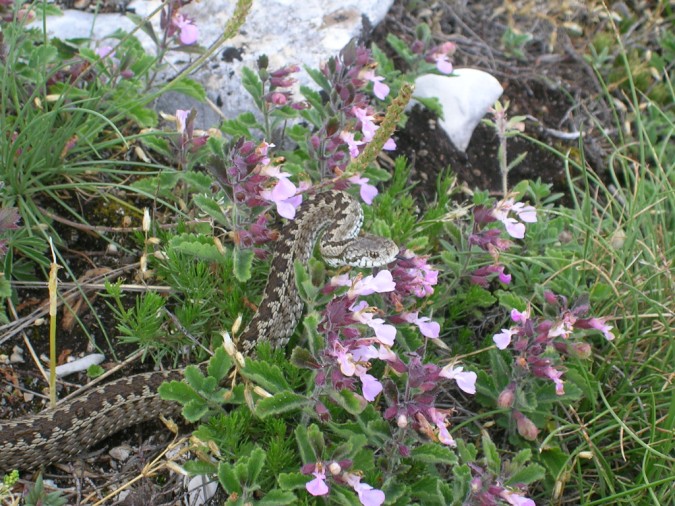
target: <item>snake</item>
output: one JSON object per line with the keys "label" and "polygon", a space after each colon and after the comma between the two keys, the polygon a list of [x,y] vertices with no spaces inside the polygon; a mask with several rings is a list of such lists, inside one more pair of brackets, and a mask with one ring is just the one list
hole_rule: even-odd
{"label": "snake", "polygon": [[[258,344],[267,341],[275,348],[285,346],[292,335],[302,315],[304,305],[296,286],[295,262],[306,266],[318,242],[320,254],[327,265],[334,267],[345,265],[360,267],[380,267],[392,262],[398,255],[399,249],[391,239],[369,234],[359,234],[365,216],[360,203],[348,193],[337,190],[329,190],[307,197],[298,208],[294,219],[286,222],[281,228],[275,247],[265,288],[257,310],[237,340],[237,348],[245,356],[251,356]],[[178,403],[162,400],[156,390],[164,381],[182,380],[184,368],[137,374],[117,379],[91,389],[73,399],[38,413],[0,422],[0,470],[8,471],[14,469],[28,470],[61,461],[71,460],[84,450],[124,429],[142,422],[156,419],[159,415],[172,416],[180,412]]]}

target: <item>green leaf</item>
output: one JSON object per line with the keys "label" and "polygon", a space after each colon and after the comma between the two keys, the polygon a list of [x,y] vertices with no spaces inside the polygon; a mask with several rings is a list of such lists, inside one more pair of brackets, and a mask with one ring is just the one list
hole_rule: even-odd
{"label": "green leaf", "polygon": [[143,17],[128,11],[124,14],[131,20],[152,40],[155,45],[158,45],[158,40],[153,27],[148,18]]}
{"label": "green leaf", "polygon": [[223,347],[218,347],[209,361],[207,368],[208,375],[214,378],[218,383],[226,376],[233,366],[232,360]]}
{"label": "green leaf", "polygon": [[293,493],[276,489],[273,489],[267,492],[263,498],[255,503],[258,506],[262,505],[267,506],[278,506],[297,503],[297,497]]}
{"label": "green leaf", "polygon": [[297,425],[295,432],[295,436],[302,462],[305,463],[310,463],[314,462],[321,457],[316,455],[309,441],[309,437],[306,426],[301,425]]}
{"label": "green leaf", "polygon": [[307,432],[307,436],[310,444],[313,449],[315,455],[319,456],[324,454],[325,446],[325,441],[324,436],[317,424],[311,424]]}
{"label": "green leaf", "polygon": [[[308,366],[305,368],[315,369],[320,366],[314,357],[314,355],[319,353],[324,348],[324,341],[322,336],[318,331],[319,315],[316,311],[312,311],[306,315],[303,321],[303,326],[307,340],[309,350],[302,348],[306,355],[303,355],[300,350],[294,357],[299,361],[302,357],[306,358]],[[305,366],[299,365],[300,368]],[[291,359],[293,360],[293,354]]]}
{"label": "green leaf", "polygon": [[185,405],[181,412],[184,418],[189,422],[194,423],[199,421],[206,415],[208,411],[208,406],[202,399],[190,401]]}
{"label": "green leaf", "polygon": [[330,397],[337,403],[351,414],[356,415],[362,412],[368,404],[365,398],[355,393],[348,390],[343,390],[339,392],[334,391],[330,393]]}
{"label": "green leaf", "polygon": [[181,234],[171,238],[167,244],[167,248],[172,250],[195,258],[207,262],[224,263],[225,257],[218,247],[213,243],[213,238],[206,235],[198,234]]}
{"label": "green leaf", "polygon": [[457,456],[448,447],[433,443],[426,443],[412,450],[411,454],[411,458],[420,462],[431,464],[438,464],[455,465],[457,462]]}
{"label": "green leaf", "polygon": [[310,404],[312,402],[304,396],[289,391],[285,391],[277,394],[270,398],[261,399],[256,405],[255,412],[259,417],[264,418],[298,410]]}
{"label": "green leaf", "polygon": [[483,432],[482,437],[482,444],[484,456],[487,464],[488,469],[495,475],[499,475],[501,468],[501,460],[495,444],[490,438],[487,432]]}
{"label": "green leaf", "polygon": [[252,112],[245,112],[233,119],[223,121],[220,127],[221,131],[235,138],[243,137],[248,138],[252,138],[251,129],[257,129],[261,130],[263,129]]}
{"label": "green leaf", "polygon": [[278,476],[277,480],[281,488],[288,490],[300,489],[304,489],[305,485],[309,481],[314,477],[306,475],[299,472],[293,473],[282,473]]}
{"label": "green leaf", "polygon": [[243,67],[241,77],[243,86],[251,96],[256,104],[259,108],[263,103],[263,84],[259,77],[254,71],[247,67]]}
{"label": "green leaf", "polygon": [[513,293],[502,290],[497,290],[496,294],[499,300],[500,305],[505,308],[509,310],[514,309],[521,311],[525,311],[527,308],[527,301],[517,295]]}
{"label": "green leaf", "polygon": [[193,475],[204,474],[216,474],[217,470],[217,467],[214,463],[197,460],[192,460],[184,463],[183,466],[187,472]]}
{"label": "green leaf", "polygon": [[192,365],[188,365],[185,370],[184,375],[186,380],[188,384],[197,390],[200,390],[204,388],[205,377],[201,371],[198,366]]}
{"label": "green leaf", "polygon": [[269,392],[275,394],[284,391],[290,391],[290,387],[279,367],[263,361],[247,360],[246,365],[241,372],[244,376]]}
{"label": "green leaf", "polygon": [[232,494],[234,493],[241,494],[242,490],[241,485],[235,473],[234,467],[229,463],[220,461],[217,474],[219,482],[228,494]]}
{"label": "green leaf", "polygon": [[191,79],[184,77],[172,81],[165,87],[165,91],[173,91],[185,95],[203,102],[206,100],[206,93],[204,87],[199,83]]}
{"label": "green leaf", "polygon": [[441,506],[447,504],[441,490],[441,478],[433,476],[426,476],[412,485],[411,490],[413,494],[413,497],[418,498],[420,504],[429,505],[436,505]]}
{"label": "green leaf", "polygon": [[212,218],[221,225],[229,225],[228,221],[219,203],[210,195],[197,194],[192,197],[193,202],[198,206],[200,210]]}
{"label": "green leaf", "polygon": [[522,483],[529,484],[543,479],[546,475],[545,468],[537,464],[531,464],[512,474],[505,483],[508,484],[514,484]]}
{"label": "green leaf", "polygon": [[247,463],[247,473],[248,483],[256,483],[259,475],[263,468],[266,458],[266,454],[264,450],[258,447],[256,447],[251,453]]}
{"label": "green leaf", "polygon": [[[305,70],[308,74],[323,90],[327,92],[331,91],[331,85],[325,75],[318,69],[312,68],[305,66]],[[306,97],[304,91],[302,91],[303,95]]]}
{"label": "green leaf", "polygon": [[251,249],[243,249],[238,247],[234,249],[234,275],[239,282],[243,283],[247,281],[251,278],[251,271],[254,253]]}
{"label": "green leaf", "polygon": [[174,380],[174,381],[162,383],[158,389],[161,398],[165,400],[176,401],[184,405],[191,401],[201,400],[201,398],[197,392],[189,385],[183,382]]}
{"label": "green leaf", "polygon": [[126,109],[124,111],[128,117],[135,121],[141,128],[149,128],[155,126],[157,123],[157,114],[156,112],[141,105],[137,105]]}

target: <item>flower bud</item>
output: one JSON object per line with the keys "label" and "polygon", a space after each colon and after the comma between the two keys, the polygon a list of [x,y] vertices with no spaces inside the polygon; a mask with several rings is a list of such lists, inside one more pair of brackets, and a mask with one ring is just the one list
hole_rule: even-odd
{"label": "flower bud", "polygon": [[510,408],[513,406],[515,398],[515,384],[511,383],[499,394],[497,401],[497,406],[503,409],[506,408]]}
{"label": "flower bud", "polygon": [[518,433],[524,438],[528,440],[532,441],[536,439],[539,431],[532,421],[522,413],[516,410],[514,410],[512,415],[516,422]]}
{"label": "flower bud", "polygon": [[407,427],[408,425],[408,420],[406,415],[404,414],[400,414],[397,418],[397,423],[398,427],[403,429]]}
{"label": "flower bud", "polygon": [[331,474],[335,476],[341,473],[342,469],[342,468],[338,462],[332,462],[328,467],[329,470]]}

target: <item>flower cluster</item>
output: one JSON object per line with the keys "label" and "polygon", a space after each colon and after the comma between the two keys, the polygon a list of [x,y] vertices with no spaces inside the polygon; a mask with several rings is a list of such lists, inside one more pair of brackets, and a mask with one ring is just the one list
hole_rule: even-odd
{"label": "flower cluster", "polygon": [[160,27],[166,34],[167,38],[171,39],[175,39],[181,44],[186,46],[194,44],[197,42],[199,35],[199,30],[192,19],[180,12],[181,7],[190,3],[192,0],[172,0],[166,3],[162,9],[160,17]]}
{"label": "flower cluster", "polygon": [[[426,259],[404,251],[389,270],[381,270],[376,274],[352,279],[343,274],[332,278],[324,293],[334,292],[339,287],[348,287],[347,293],[334,297],[327,306],[318,330],[326,339],[326,347],[319,353],[314,367],[317,371],[316,384],[319,389],[327,388],[355,390],[360,379],[362,399],[372,403],[383,390],[388,406],[384,415],[386,419],[395,419],[400,428],[410,426],[432,439],[454,447],[454,442],[447,429],[447,418],[451,411],[436,409],[435,402],[442,379],[454,380],[467,393],[475,393],[476,373],[463,371],[463,367],[450,364],[442,368],[434,364],[423,364],[421,351],[409,353],[402,358],[392,349],[398,332],[394,324],[414,324],[425,338],[433,339],[439,337],[440,325],[427,316],[419,317],[419,311],[405,310],[405,297],[420,298],[430,296],[437,281],[437,272],[428,264]],[[404,375],[407,384],[400,390],[391,379],[380,381],[369,372],[374,360],[383,360],[396,375]],[[394,314],[384,320],[384,311],[358,299],[374,293],[382,294],[394,309]],[[328,413],[324,406],[317,405],[318,413]],[[399,450],[404,455],[408,450],[402,444]],[[369,330],[364,336],[364,328]]]}
{"label": "flower cluster", "polygon": [[487,225],[498,221],[503,224],[509,236],[520,239],[525,235],[525,223],[533,223],[537,221],[536,209],[532,206],[519,202],[515,202],[513,198],[507,198],[496,203],[492,209],[481,206],[475,207],[473,211],[474,219],[474,229],[468,240],[469,245],[475,245],[489,253],[492,258],[492,263],[481,267],[472,272],[470,278],[472,283],[487,288],[491,280],[496,277],[502,283],[508,285],[511,281],[511,275],[505,272],[505,266],[500,263],[500,252],[508,250],[513,245],[512,241],[502,238],[500,229],[487,227]]}
{"label": "flower cluster", "polygon": [[[575,331],[590,329],[600,331],[607,340],[613,340],[615,336],[611,331],[612,327],[606,324],[603,319],[585,317],[591,308],[584,297],[570,308],[566,298],[547,291],[544,296],[547,303],[553,306],[557,312],[556,318],[534,318],[529,309],[521,312],[516,309],[511,310],[511,320],[516,324],[509,328],[505,328],[493,336],[493,340],[498,349],[502,350],[511,347],[516,355],[515,363],[517,376],[522,377],[524,373],[530,373],[533,377],[546,379],[554,383],[556,395],[564,395],[564,382],[562,378],[566,369],[561,365],[563,356],[570,356],[583,359],[590,357],[591,350],[588,344],[575,335]],[[512,416],[521,435],[528,439],[535,439],[538,432],[533,423],[524,415],[517,410],[516,404],[518,384],[512,381],[500,394],[497,403],[501,408],[512,408]]]}
{"label": "flower cluster", "polygon": [[[328,93],[328,102],[325,106],[330,113],[325,115],[325,122],[310,139],[309,147],[310,153],[318,162],[322,178],[340,174],[351,160],[357,157],[367,144],[371,142],[379,126],[380,116],[376,110],[370,103],[370,98],[366,91],[367,85],[372,85],[372,92],[378,99],[383,100],[387,97],[390,91],[389,87],[383,82],[384,78],[375,74],[375,63],[369,50],[364,47],[349,43],[336,58],[331,58],[321,69],[330,87],[324,90]],[[392,150],[396,147],[392,138],[383,145],[385,150]]]}
{"label": "flower cluster", "polygon": [[315,477],[306,484],[306,489],[312,496],[322,496],[327,495],[330,491],[329,485],[326,483],[327,477],[326,471],[328,471],[328,476],[337,483],[348,485],[354,489],[362,505],[367,506],[379,506],[385,501],[385,495],[381,490],[377,489],[366,483],[361,482],[362,477],[355,473],[346,471],[352,466],[351,460],[336,462],[318,462],[305,465],[301,469],[304,474],[310,474]]}
{"label": "flower cluster", "polygon": [[454,71],[451,59],[456,50],[456,45],[451,42],[446,42],[438,45],[432,44],[430,34],[426,33],[418,34],[419,38],[413,42],[410,49],[415,55],[419,55],[423,60],[434,65],[435,69],[442,74],[450,74]]}
{"label": "flower cluster", "polygon": [[470,467],[474,477],[471,481],[470,500],[466,503],[477,504],[484,506],[495,506],[499,504],[507,503],[514,506],[535,506],[535,501],[524,496],[526,486],[507,487],[503,485],[503,480],[495,476],[486,469],[472,463]]}

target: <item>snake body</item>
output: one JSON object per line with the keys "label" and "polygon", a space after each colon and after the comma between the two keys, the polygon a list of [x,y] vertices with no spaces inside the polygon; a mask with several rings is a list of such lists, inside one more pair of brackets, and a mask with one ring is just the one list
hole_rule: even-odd
{"label": "snake body", "polygon": [[[384,265],[392,261],[399,251],[396,245],[388,239],[370,235],[358,236],[363,220],[363,212],[359,203],[346,193],[338,191],[328,191],[310,197],[299,207],[295,219],[283,225],[276,246],[263,296],[256,313],[238,339],[239,351],[248,356],[260,342],[268,341],[275,347],[285,346],[294,331],[303,311],[303,303],[296,289],[294,262],[306,264],[320,236],[319,248],[323,258],[330,266],[345,265],[372,267]],[[179,405],[161,399],[157,393],[158,386],[165,381],[182,378],[182,370],[175,370],[138,374],[109,382],[53,409],[18,419],[0,422],[0,470],[30,469],[71,458],[83,450],[121,430],[141,422],[156,418],[159,414],[172,415],[178,412]]]}

